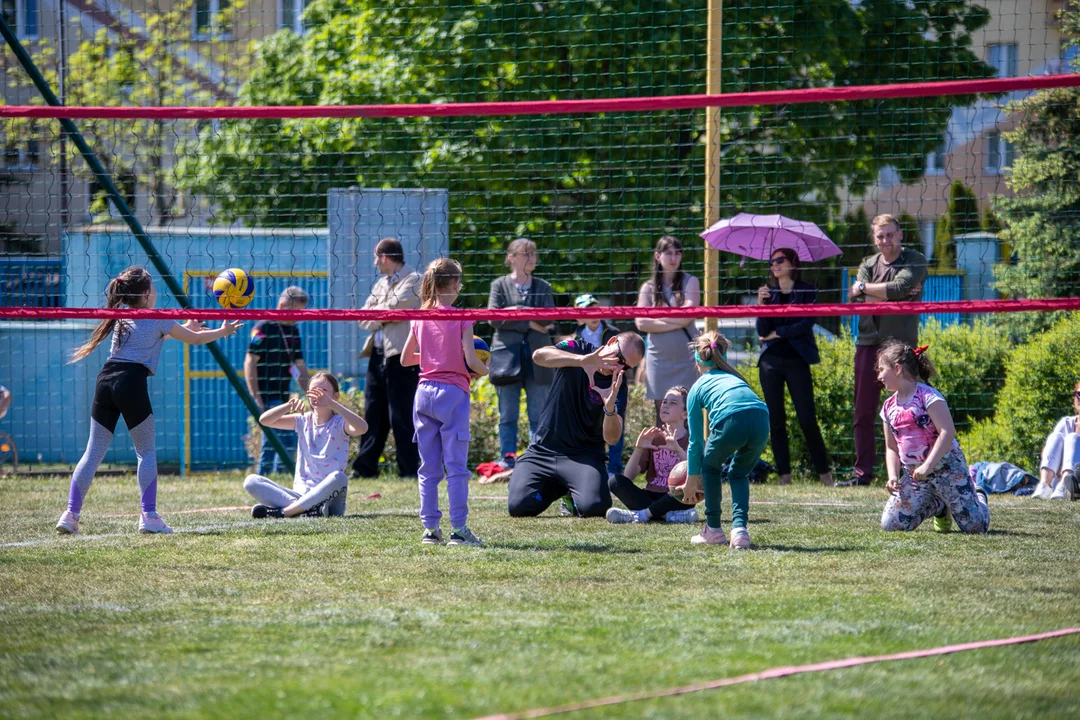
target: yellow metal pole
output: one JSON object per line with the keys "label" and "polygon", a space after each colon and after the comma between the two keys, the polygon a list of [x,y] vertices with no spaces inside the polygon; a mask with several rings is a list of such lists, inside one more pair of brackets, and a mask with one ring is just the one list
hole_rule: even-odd
{"label": "yellow metal pole", "polygon": [[[721,143],[720,130],[720,108],[706,108],[705,229],[719,220]],[[707,0],[707,66],[706,93],[712,95],[721,94],[722,46],[722,0]],[[704,255],[704,291],[703,306],[715,306],[719,304],[720,263],[719,253],[706,243]],[[715,329],[718,321],[714,318],[706,318],[707,329]]]}

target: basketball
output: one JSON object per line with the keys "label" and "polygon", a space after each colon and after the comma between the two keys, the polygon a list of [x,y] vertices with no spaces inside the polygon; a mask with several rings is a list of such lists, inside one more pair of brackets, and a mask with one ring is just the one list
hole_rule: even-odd
{"label": "basketball", "polygon": [[668,477],[668,486],[670,494],[678,500],[682,500],[684,487],[688,476],[688,466],[686,461],[681,461],[672,468]]}
{"label": "basketball", "polygon": [[254,286],[252,278],[243,270],[235,268],[231,268],[219,274],[213,283],[213,296],[223,308],[229,309],[246,307],[251,301],[254,294]]}

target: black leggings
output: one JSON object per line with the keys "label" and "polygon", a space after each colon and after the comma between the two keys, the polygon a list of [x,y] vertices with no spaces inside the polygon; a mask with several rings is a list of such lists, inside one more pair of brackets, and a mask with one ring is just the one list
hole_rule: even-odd
{"label": "black leggings", "polygon": [[114,432],[121,414],[129,430],[137,427],[152,414],[152,407],[148,393],[147,380],[150,369],[139,363],[108,361],[98,375],[91,413],[92,418],[110,432]]}
{"label": "black leggings", "polygon": [[603,453],[594,456],[572,457],[537,452],[530,448],[517,460],[509,482],[508,509],[510,515],[516,517],[538,516],[553,503],[569,492],[580,516],[603,516],[612,504],[607,481],[606,464],[607,460]]}
{"label": "black leggings", "polygon": [[663,492],[651,491],[637,487],[631,479],[621,474],[615,474],[610,476],[608,483],[611,493],[621,501],[629,510],[636,511],[648,509],[653,520],[662,521],[667,512],[690,509],[695,506],[682,503],[669,493]]}
{"label": "black leggings", "polygon": [[809,366],[803,358],[789,356],[781,352],[767,350],[759,359],[759,377],[763,393],[769,412],[770,436],[776,468],[780,475],[791,474],[791,462],[784,397],[784,387],[786,383],[815,470],[820,474],[830,472],[830,462],[817,419],[811,371]]}

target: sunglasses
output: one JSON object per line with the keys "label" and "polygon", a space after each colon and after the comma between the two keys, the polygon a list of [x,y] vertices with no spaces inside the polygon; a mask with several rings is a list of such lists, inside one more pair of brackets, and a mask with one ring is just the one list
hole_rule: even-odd
{"label": "sunglasses", "polygon": [[787,262],[787,258],[783,256],[779,257],[773,258],[768,261],[770,266],[775,266],[780,265]]}
{"label": "sunglasses", "polygon": [[631,368],[628,364],[622,352],[620,347],[616,343],[616,356],[620,364],[625,371],[631,370]]}
{"label": "sunglasses", "polygon": [[1077,399],[1080,399],[1080,390],[1073,392],[1073,397]]}

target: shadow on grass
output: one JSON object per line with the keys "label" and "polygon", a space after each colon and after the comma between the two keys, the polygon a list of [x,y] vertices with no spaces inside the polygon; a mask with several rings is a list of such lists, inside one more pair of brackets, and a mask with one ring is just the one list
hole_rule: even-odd
{"label": "shadow on grass", "polygon": [[852,552],[862,550],[864,548],[843,546],[819,546],[815,547],[805,546],[759,544],[754,543],[753,549],[758,550],[770,550],[780,552],[807,553],[835,553]]}
{"label": "shadow on grass", "polygon": [[534,552],[579,552],[593,554],[640,554],[642,550],[635,548],[615,547],[608,545],[585,543],[572,543],[561,546],[543,546],[525,542],[502,541],[488,544],[488,547],[497,549],[516,550]]}

